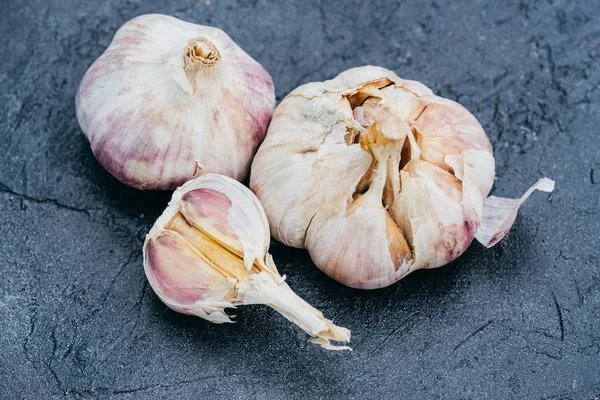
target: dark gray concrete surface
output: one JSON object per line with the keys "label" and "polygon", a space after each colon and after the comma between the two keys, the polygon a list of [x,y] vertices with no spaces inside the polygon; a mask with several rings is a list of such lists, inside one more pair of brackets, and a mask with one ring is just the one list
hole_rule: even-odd
{"label": "dark gray concrete surface", "polygon": [[[31,0],[0,3],[0,399],[205,399],[461,398],[592,399],[600,397],[600,71],[600,4],[596,1],[404,1],[304,1],[300,2],[132,0],[128,1]],[[306,252],[272,243],[275,261],[298,293],[353,333],[354,352],[332,353],[307,343],[304,333],[265,306],[240,308],[237,325],[217,325],[169,311],[154,295],[143,274],[141,248],[144,236],[166,204],[170,194],[135,191],[117,182],[96,162],[75,118],[74,98],[79,81],[90,64],[105,50],[117,28],[132,16],[155,11],[222,28],[273,75],[279,100],[300,83],[329,78],[349,67],[372,63],[392,69],[402,77],[420,80],[442,95],[461,102],[479,118],[494,146],[497,163],[496,195],[518,196],[541,175],[557,180],[554,194],[537,193],[526,203],[510,236],[489,251],[476,243],[454,263],[438,270],[420,271],[386,289],[365,293],[343,287],[325,277],[312,264]]]}

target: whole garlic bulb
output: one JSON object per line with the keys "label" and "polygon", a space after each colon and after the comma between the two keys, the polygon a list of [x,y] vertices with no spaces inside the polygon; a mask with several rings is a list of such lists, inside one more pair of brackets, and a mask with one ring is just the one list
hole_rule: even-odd
{"label": "whole garlic bulb", "polygon": [[477,119],[458,103],[437,96],[421,83],[402,79],[390,71],[378,67],[366,66],[345,71],[332,80],[307,84],[299,87],[286,97],[276,109],[266,137],[252,164],[250,186],[264,206],[274,238],[288,245],[307,249],[316,265],[330,276],[342,283],[356,288],[371,289],[387,286],[416,269],[441,267],[465,252],[474,237],[488,247],[500,240],[512,226],[518,208],[534,188],[551,192],[554,182],[543,178],[520,200],[487,197],[494,181],[494,160],[490,143]]}
{"label": "whole garlic bulb", "polygon": [[239,47],[220,29],[188,23],[170,16],[154,14],[139,16],[124,24],[117,32],[107,50],[96,60],[83,77],[76,98],[77,117],[97,159],[111,174],[124,183],[142,189],[167,189],[174,188],[194,177],[204,173],[220,173],[242,181],[248,174],[251,160],[264,136],[275,105],[275,97],[272,79],[266,70]]}
{"label": "whole garlic bulb", "polygon": [[148,280],[156,294],[167,306],[178,312],[195,315],[215,323],[233,322],[224,309],[246,304],[265,304],[273,308],[313,337],[310,341],[328,349],[341,350],[349,347],[332,345],[329,340],[349,342],[351,332],[335,325],[318,311],[294,293],[279,274],[268,251],[270,240],[269,228],[263,208],[253,193],[237,181],[218,174],[207,174],[187,182],[174,192],[171,202],[147,235],[144,246],[144,267]]}

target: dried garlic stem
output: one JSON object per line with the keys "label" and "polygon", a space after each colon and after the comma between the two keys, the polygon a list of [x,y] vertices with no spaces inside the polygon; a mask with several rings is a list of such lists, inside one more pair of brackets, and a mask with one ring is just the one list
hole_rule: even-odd
{"label": "dried garlic stem", "polygon": [[352,350],[347,346],[332,345],[329,340],[345,342],[350,341],[350,331],[345,328],[338,327],[331,321],[325,318],[322,313],[313,307],[293,292],[291,288],[281,279],[277,280],[272,274],[264,273],[250,275],[236,285],[238,296],[243,304],[264,304],[274,309],[314,338],[309,340],[331,350]]}

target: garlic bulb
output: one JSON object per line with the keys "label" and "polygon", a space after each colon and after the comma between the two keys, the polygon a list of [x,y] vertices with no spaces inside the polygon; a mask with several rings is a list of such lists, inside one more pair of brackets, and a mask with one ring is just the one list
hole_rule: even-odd
{"label": "garlic bulb", "polygon": [[80,85],[76,99],[77,117],[97,159],[111,174],[124,183],[142,189],[167,189],[174,188],[194,177],[204,173],[220,173],[242,181],[248,174],[251,160],[264,136],[275,105],[273,82],[267,71],[240,48],[220,29],[188,23],[169,16],[155,14],[139,16],[127,22],[117,31],[110,46],[93,64],[86,73]]}
{"label": "garlic bulb", "polygon": [[332,80],[307,84],[299,87],[286,97],[276,109],[266,137],[252,164],[250,186],[264,206],[274,237],[289,246],[307,248],[315,264],[327,274],[342,283],[356,288],[373,289],[389,285],[416,269],[440,267],[455,259],[468,247],[474,237],[487,246],[493,245],[505,235],[514,221],[518,207],[534,189],[552,191],[553,181],[542,179],[520,200],[487,197],[494,180],[494,160],[491,146],[481,126],[473,115],[457,103],[437,96],[421,83],[402,79],[390,71],[378,67],[366,66],[345,71]]}
{"label": "garlic bulb", "polygon": [[263,208],[253,193],[240,183],[224,176],[215,174],[207,174],[188,182],[174,192],[172,199],[164,213],[158,219],[146,238],[144,246],[144,267],[148,280],[158,297],[173,310],[186,314],[193,314],[215,323],[233,322],[224,310],[245,304],[265,304],[273,308],[314,338],[309,341],[320,344],[324,348],[337,350],[350,348],[331,344],[330,340],[348,342],[351,334],[347,329],[338,327],[294,293],[279,274],[268,251],[270,240],[269,228]]}

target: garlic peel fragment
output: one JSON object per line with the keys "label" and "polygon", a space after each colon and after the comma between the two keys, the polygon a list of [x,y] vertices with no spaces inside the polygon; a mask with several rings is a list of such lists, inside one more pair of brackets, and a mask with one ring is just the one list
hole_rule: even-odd
{"label": "garlic peel fragment", "polygon": [[318,311],[295,294],[279,274],[268,251],[270,240],[270,231],[263,209],[253,193],[234,179],[215,174],[207,174],[187,182],[174,192],[172,199],[163,214],[159,217],[147,236],[144,246],[144,268],[150,284],[160,299],[173,310],[183,313],[195,315],[215,323],[233,322],[225,309],[247,304],[266,304],[279,312],[314,338],[322,347],[330,349],[347,347],[334,345],[330,341],[349,342],[351,332],[335,325]]}
{"label": "garlic peel fragment", "polygon": [[555,182],[547,178],[541,178],[533,185],[518,199],[503,198],[494,196],[490,196],[485,199],[483,203],[483,218],[475,236],[478,241],[486,247],[489,248],[497,244],[508,232],[514,223],[519,208],[535,190],[550,192],[554,191]]}

